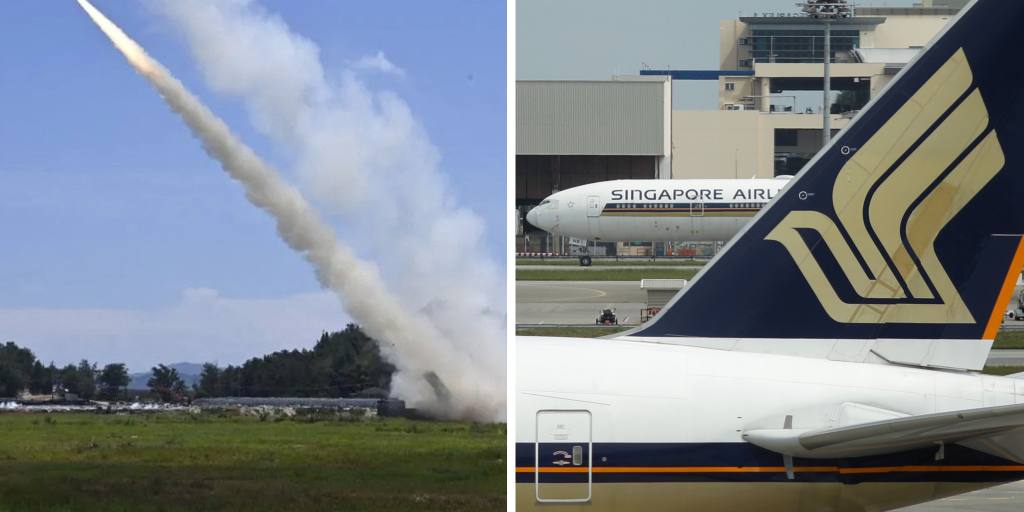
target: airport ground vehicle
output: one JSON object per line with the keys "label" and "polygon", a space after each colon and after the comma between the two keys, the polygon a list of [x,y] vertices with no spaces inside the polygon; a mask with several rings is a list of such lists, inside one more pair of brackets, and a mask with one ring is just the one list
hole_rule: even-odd
{"label": "airport ground vehicle", "polygon": [[595,322],[598,325],[618,325],[618,321],[613,309],[603,309],[600,314],[597,318]]}
{"label": "airport ground vehicle", "polygon": [[1024,321],[1024,289],[1018,295],[1016,299],[1016,303],[1014,307],[1008,312],[1008,316],[1011,320],[1015,320]]}

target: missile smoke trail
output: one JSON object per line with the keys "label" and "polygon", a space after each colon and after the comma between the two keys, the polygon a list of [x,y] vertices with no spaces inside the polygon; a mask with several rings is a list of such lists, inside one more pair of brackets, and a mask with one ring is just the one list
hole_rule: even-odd
{"label": "missile smoke trail", "polygon": [[[283,181],[279,174],[234,135],[226,124],[197,99],[164,67],[86,0],[78,0],[79,4],[137,72],[151,84],[201,141],[206,152],[221,163],[224,170],[244,187],[247,199],[274,217],[281,239],[313,265],[319,283],[336,293],[350,315],[373,337],[382,342],[382,350],[398,370],[393,382],[393,392],[413,405],[443,416],[491,420],[504,418],[505,400],[503,370],[480,365],[470,353],[458,350],[423,313],[406,311],[399,300],[386,289],[375,264],[359,259],[348,247],[339,243],[332,229],[320,219],[297,189]],[[450,393],[450,401],[434,390],[439,379]],[[425,378],[431,371],[437,376]]]}

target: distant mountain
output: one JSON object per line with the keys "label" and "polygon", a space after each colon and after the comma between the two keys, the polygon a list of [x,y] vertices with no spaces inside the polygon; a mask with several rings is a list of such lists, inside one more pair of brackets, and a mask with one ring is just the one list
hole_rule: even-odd
{"label": "distant mountain", "polygon": [[[190,387],[199,380],[202,370],[202,364],[182,362],[166,365],[177,370],[179,376],[184,382],[186,387]],[[152,372],[148,372],[134,373],[130,374],[131,381],[129,385],[129,389],[148,389],[147,381],[152,377]]]}

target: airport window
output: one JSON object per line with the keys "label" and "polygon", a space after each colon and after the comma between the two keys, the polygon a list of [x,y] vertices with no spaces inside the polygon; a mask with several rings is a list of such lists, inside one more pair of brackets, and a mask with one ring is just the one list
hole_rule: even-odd
{"label": "airport window", "polygon": [[775,129],[775,146],[781,146],[794,147],[798,146],[798,133],[796,129]]}
{"label": "airport window", "polygon": [[[753,58],[757,62],[796,63],[807,63],[822,62],[822,55],[824,35],[823,30],[816,27],[812,29],[755,29],[750,39]],[[856,30],[833,30],[831,44],[832,56],[860,47],[860,32]]]}
{"label": "airport window", "polygon": [[735,83],[731,82],[727,82],[726,84],[725,82],[725,90],[728,91],[734,91],[735,89]]}

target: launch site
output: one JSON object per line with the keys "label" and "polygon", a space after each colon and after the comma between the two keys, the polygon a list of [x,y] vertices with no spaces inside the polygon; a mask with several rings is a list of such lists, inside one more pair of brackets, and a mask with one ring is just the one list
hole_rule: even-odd
{"label": "launch site", "polygon": [[503,197],[504,142],[505,66],[493,59],[505,45],[504,5],[460,6],[466,22],[458,37],[422,42],[440,24],[455,30],[449,6],[409,6],[409,18],[394,18],[385,6],[224,0],[126,2],[78,0],[10,5],[3,18],[6,114],[0,163],[0,284],[0,511],[291,510],[496,510],[505,509],[506,439],[504,224],[495,197]]}

